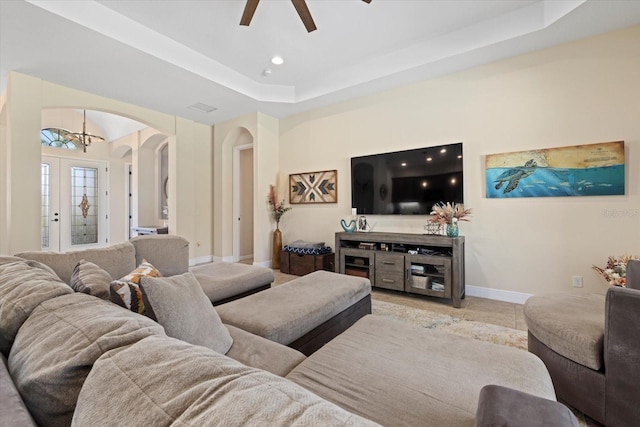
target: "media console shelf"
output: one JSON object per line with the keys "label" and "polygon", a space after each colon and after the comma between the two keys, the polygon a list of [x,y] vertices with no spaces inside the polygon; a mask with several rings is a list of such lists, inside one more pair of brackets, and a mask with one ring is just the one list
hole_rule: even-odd
{"label": "media console shelf", "polygon": [[464,237],[451,238],[446,236],[400,233],[365,232],[338,232],[335,236],[335,270],[341,273],[369,278],[373,287],[443,298],[451,299],[454,307],[459,308],[465,295],[464,262]]}

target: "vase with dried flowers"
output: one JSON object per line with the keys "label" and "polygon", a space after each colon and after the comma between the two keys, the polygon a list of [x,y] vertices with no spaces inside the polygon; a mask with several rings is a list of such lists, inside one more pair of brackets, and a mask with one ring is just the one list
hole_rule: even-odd
{"label": "vase with dried flowers", "polygon": [[609,285],[615,286],[626,287],[626,269],[628,261],[632,259],[636,260],[640,258],[636,255],[628,255],[624,255],[619,257],[610,256],[605,267],[604,268],[594,265],[591,267],[601,276],[606,280]]}
{"label": "vase with dried flowers", "polygon": [[273,234],[272,255],[272,266],[280,266],[280,256],[282,248],[282,234],[278,227],[282,216],[292,208],[284,206],[284,199],[279,203],[274,185],[270,185],[268,200],[272,213],[272,216],[276,223],[276,229]]}
{"label": "vase with dried flowers", "polygon": [[446,204],[444,203],[435,204],[432,208],[431,217],[428,221],[441,224],[446,225],[446,232],[448,237],[457,237],[459,233],[458,224],[459,221],[469,221],[468,216],[472,213],[472,209],[465,209],[463,204],[460,204],[447,202]]}

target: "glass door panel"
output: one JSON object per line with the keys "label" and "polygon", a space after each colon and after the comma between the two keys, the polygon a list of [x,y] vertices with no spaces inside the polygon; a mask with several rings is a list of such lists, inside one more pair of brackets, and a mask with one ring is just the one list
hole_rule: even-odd
{"label": "glass door panel", "polygon": [[77,159],[55,158],[43,156],[41,169],[42,217],[41,223],[42,237],[42,249],[57,251],[103,246],[107,244],[107,193],[106,188],[107,178],[107,162]]}

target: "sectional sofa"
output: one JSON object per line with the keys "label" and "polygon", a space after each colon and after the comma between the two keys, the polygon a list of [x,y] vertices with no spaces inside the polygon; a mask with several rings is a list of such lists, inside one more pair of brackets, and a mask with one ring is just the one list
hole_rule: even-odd
{"label": "sectional sofa", "polygon": [[[248,331],[252,323],[240,322],[243,327],[225,324],[188,267],[188,243],[177,236],[144,236],[106,249],[64,254],[34,252],[0,258],[0,412],[6,425],[97,426],[132,425],[351,425],[424,425],[442,426],[509,425],[577,425],[568,409],[556,402],[553,387],[546,368],[536,356],[519,350],[441,333],[372,315],[344,318],[343,332],[306,356],[272,336],[264,337]],[[369,297],[370,286],[335,273],[317,272],[299,279],[301,285],[321,287],[335,280],[334,289],[349,288],[339,299],[352,306]],[[158,274],[141,275],[126,286],[131,292],[122,300],[118,285],[147,262],[158,270]],[[266,301],[279,301],[284,295],[277,287],[246,298],[266,294]],[[248,307],[229,305],[227,316],[236,317]],[[269,316],[268,307],[255,299],[256,312]],[[286,292],[296,293],[295,282]],[[299,319],[306,315],[298,309]]]}

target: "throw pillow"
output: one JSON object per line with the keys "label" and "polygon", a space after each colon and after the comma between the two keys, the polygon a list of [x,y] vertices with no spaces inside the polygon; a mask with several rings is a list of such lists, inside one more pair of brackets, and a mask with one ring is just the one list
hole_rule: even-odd
{"label": "throw pillow", "polygon": [[128,309],[134,312],[145,315],[155,320],[156,319],[151,309],[146,310],[142,294],[139,287],[139,284],[142,277],[162,277],[161,273],[150,263],[143,259],[139,266],[127,275],[118,280],[111,282],[110,287],[110,297],[111,301]]}
{"label": "throw pillow", "polygon": [[112,279],[108,273],[97,265],[83,259],[78,262],[71,274],[70,283],[75,292],[85,293],[106,300],[110,300],[110,286]]}
{"label": "throw pillow", "polygon": [[164,327],[167,335],[182,340],[191,344],[207,347],[219,353],[226,354],[233,343],[233,339],[195,277],[191,271],[180,275],[160,278],[145,277],[141,278],[140,287],[146,303],[154,313],[157,321]]}

